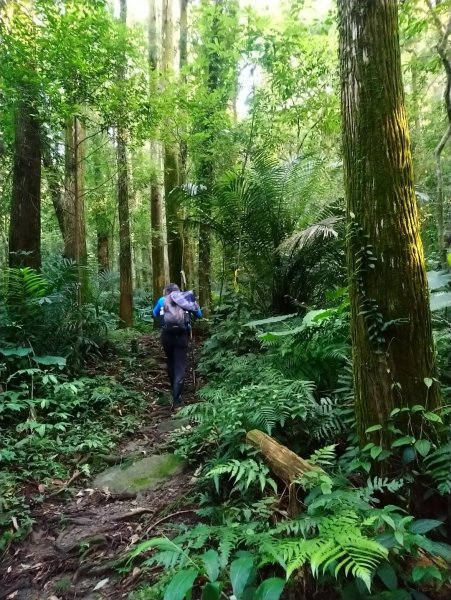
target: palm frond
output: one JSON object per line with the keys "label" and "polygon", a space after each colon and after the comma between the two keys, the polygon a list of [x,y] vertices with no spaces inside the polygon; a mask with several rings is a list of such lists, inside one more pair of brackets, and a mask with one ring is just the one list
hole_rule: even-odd
{"label": "palm frond", "polygon": [[292,254],[305,248],[310,244],[318,239],[333,238],[337,238],[338,234],[336,227],[343,219],[342,217],[332,216],[313,224],[301,231],[295,233],[284,240],[279,246],[278,251],[283,254]]}

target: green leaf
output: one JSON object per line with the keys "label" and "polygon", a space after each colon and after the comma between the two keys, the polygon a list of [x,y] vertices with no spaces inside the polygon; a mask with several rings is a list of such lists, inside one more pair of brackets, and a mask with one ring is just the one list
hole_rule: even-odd
{"label": "green leaf", "polygon": [[369,433],[381,430],[382,429],[382,425],[378,424],[379,425],[374,425],[370,427],[365,430],[365,433]]}
{"label": "green leaf", "polygon": [[435,579],[439,581],[443,581],[443,576],[437,567],[432,565],[427,566],[419,566],[415,567],[412,571],[412,579],[414,583],[416,583],[425,580],[431,580]]}
{"label": "green leaf", "polygon": [[437,414],[429,411],[424,413],[424,418],[431,422],[438,422],[442,423],[442,421],[441,417]]}
{"label": "green leaf", "polygon": [[404,436],[394,441],[391,446],[392,448],[399,447],[405,445],[410,445],[414,443],[414,438],[410,436]]}
{"label": "green leaf", "polygon": [[433,379],[428,377],[425,377],[423,381],[428,389],[432,387],[433,383]]}
{"label": "green leaf", "polygon": [[286,320],[291,319],[299,315],[297,313],[293,313],[291,314],[278,316],[274,317],[270,317],[265,319],[255,320],[244,324],[244,326],[251,327],[255,327],[263,325],[273,325],[271,324],[282,322]]}
{"label": "green leaf", "polygon": [[18,347],[14,348],[0,348],[0,353],[1,353],[6,357],[14,356],[15,357],[23,357],[28,355],[33,351],[32,348],[26,347],[27,348],[21,347]]}
{"label": "green leaf", "polygon": [[164,596],[164,600],[184,600],[191,589],[192,589],[194,582],[198,575],[197,569],[190,568],[192,569],[185,569],[178,572],[171,581],[165,591]]}
{"label": "green leaf", "polygon": [[202,591],[202,600],[219,600],[221,593],[221,586],[220,582],[208,582],[204,587]]}
{"label": "green leaf", "polygon": [[245,588],[251,581],[254,571],[254,561],[252,557],[248,556],[243,557],[235,560],[231,563],[230,576],[233,592],[239,600]]}
{"label": "green leaf", "polygon": [[373,446],[375,447],[371,448],[370,454],[373,459],[375,459],[380,455],[383,450],[383,448],[379,446]]}
{"label": "green leaf", "polygon": [[46,425],[44,424],[40,424],[36,429],[37,433],[42,437],[45,435]]}
{"label": "green leaf", "polygon": [[396,573],[392,566],[387,562],[385,562],[378,568],[377,573],[380,578],[388,590],[395,590],[398,586],[398,582]]}
{"label": "green leaf", "polygon": [[36,363],[43,365],[50,366],[56,365],[57,366],[62,367],[66,366],[66,358],[59,356],[34,356],[33,359]]}
{"label": "green leaf", "polygon": [[425,457],[429,452],[431,448],[431,443],[429,440],[425,439],[420,439],[415,442],[415,448],[418,453],[422,456]]}
{"label": "green leaf", "polygon": [[442,521],[431,519],[420,519],[416,520],[411,524],[410,529],[411,532],[417,534],[422,534],[426,533],[443,525]]}
{"label": "green leaf", "polygon": [[211,582],[215,582],[218,578],[220,569],[219,560],[219,555],[217,551],[210,549],[201,556],[201,559],[205,568],[205,571],[210,581]]}
{"label": "green leaf", "polygon": [[255,600],[279,600],[284,588],[285,582],[282,578],[271,578],[262,582],[257,589],[255,596]]}

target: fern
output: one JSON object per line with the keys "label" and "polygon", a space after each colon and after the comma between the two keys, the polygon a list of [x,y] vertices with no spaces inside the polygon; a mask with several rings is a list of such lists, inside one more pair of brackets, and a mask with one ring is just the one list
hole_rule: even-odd
{"label": "fern", "polygon": [[309,458],[309,462],[316,465],[325,466],[329,466],[334,464],[336,457],[335,453],[336,443],[316,450],[314,452]]}
{"label": "fern", "polygon": [[233,459],[226,463],[218,465],[208,471],[205,476],[207,478],[213,478],[217,492],[219,493],[220,476],[226,474],[230,475],[230,478],[233,482],[233,487],[242,492],[246,491],[252,484],[257,483],[263,492],[267,486],[271,487],[277,493],[277,485],[273,479],[269,475],[269,470],[264,464],[253,459],[239,460]]}
{"label": "fern", "polygon": [[451,494],[451,442],[441,446],[425,458],[426,471],[432,478],[437,485],[438,490],[442,495]]}

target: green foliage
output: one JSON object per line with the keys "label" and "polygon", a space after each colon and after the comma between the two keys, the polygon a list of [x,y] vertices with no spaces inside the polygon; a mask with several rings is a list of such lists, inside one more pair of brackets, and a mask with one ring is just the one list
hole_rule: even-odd
{"label": "green foliage", "polygon": [[[139,395],[117,384],[113,379],[105,377],[70,379],[66,374],[55,371],[58,367],[55,357],[41,357],[42,368],[25,368],[11,373],[4,388],[0,393],[0,433],[2,440],[0,451],[0,518],[1,522],[0,549],[4,548],[15,537],[19,537],[28,531],[31,523],[26,505],[20,495],[20,489],[24,482],[46,485],[52,479],[68,479],[84,455],[93,451],[107,454],[122,432],[133,431],[139,421],[143,400]],[[79,468],[89,475],[89,463],[84,463]]]}
{"label": "green foliage", "polygon": [[29,268],[5,270],[1,275],[0,284],[1,313],[0,342],[4,345],[32,347],[35,353],[41,355],[55,354],[65,356],[70,364],[79,363],[87,353],[97,350],[109,328],[115,325],[116,319],[102,308],[91,304],[80,305],[78,296],[77,269],[75,263],[66,259],[47,261],[40,274]]}

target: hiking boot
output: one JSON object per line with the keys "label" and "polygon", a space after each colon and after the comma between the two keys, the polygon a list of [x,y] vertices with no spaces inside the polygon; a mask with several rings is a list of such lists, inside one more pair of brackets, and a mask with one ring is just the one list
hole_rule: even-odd
{"label": "hiking boot", "polygon": [[178,412],[183,408],[184,404],[183,399],[180,397],[174,400],[173,401],[172,406],[172,410],[174,413]]}

